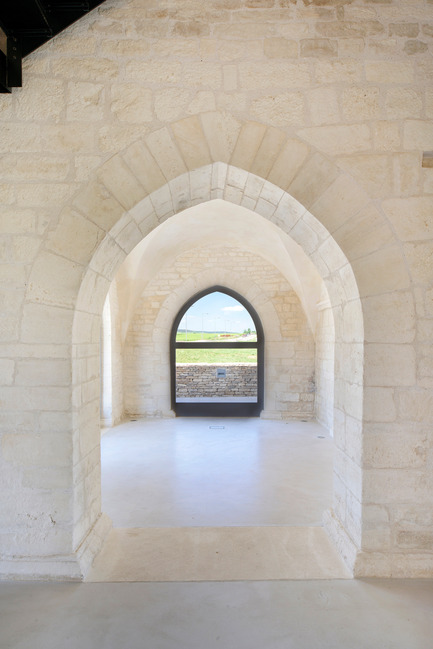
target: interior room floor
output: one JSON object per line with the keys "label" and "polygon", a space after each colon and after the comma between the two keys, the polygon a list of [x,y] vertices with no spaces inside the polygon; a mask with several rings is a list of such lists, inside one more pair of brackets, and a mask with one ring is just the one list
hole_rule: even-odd
{"label": "interior room floor", "polygon": [[431,649],[433,633],[433,583],[428,581],[370,580],[273,582],[96,584],[58,583],[0,583],[0,646],[4,649],[288,649]]}
{"label": "interior room floor", "polygon": [[87,576],[87,581],[210,581],[350,578],[350,574],[321,526],[323,511],[331,506],[333,442],[324,429],[314,422],[289,422],[239,418],[233,419],[178,418],[126,422],[108,431],[102,438],[102,473],[103,509],[112,519],[114,528]]}
{"label": "interior room floor", "polygon": [[171,419],[145,419],[123,423],[108,430],[102,437],[102,509],[113,520],[113,526],[122,528],[206,526],[321,526],[323,512],[331,506],[333,441],[322,427],[314,422],[290,422],[263,420],[258,418],[234,419],[175,418]]}

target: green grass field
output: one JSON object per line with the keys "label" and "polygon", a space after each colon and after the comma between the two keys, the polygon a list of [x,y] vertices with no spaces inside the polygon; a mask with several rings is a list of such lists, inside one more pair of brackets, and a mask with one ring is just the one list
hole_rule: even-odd
{"label": "green grass field", "polygon": [[220,350],[216,349],[178,349],[176,352],[176,363],[213,363],[217,364],[243,362],[253,363],[257,363],[257,350],[253,349],[224,349]]}
{"label": "green grass field", "polygon": [[[257,363],[257,351],[253,349],[198,349],[180,349],[176,350],[176,362],[181,363],[213,363],[220,364],[225,363],[240,362]],[[176,338],[176,342],[214,341],[227,342],[231,340],[239,340],[243,334],[239,333],[221,334],[223,333],[207,332],[178,332]],[[257,337],[251,338],[248,341],[256,341]]]}
{"label": "green grass field", "polygon": [[176,336],[176,342],[192,342],[200,340],[205,340],[212,341],[217,340],[226,341],[232,339],[236,339],[242,335],[238,333],[228,334],[227,335],[218,333],[208,332],[188,332],[188,335],[184,332],[178,332]]}

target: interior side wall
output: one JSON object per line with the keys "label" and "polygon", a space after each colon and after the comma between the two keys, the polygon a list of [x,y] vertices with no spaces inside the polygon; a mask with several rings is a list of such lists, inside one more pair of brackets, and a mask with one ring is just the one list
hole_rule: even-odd
{"label": "interior side wall", "polygon": [[334,381],[335,377],[334,372],[335,336],[334,320],[331,306],[327,297],[323,296],[322,302],[318,304],[318,314],[316,326],[315,341],[316,346],[315,365],[315,412],[317,420],[332,434],[333,433],[334,411]]}
{"label": "interior side wall", "polygon": [[182,305],[172,301],[167,307],[167,300],[190,280],[197,286],[199,282],[207,281],[207,287],[217,283],[223,269],[230,282],[229,289],[235,284],[237,291],[244,294],[254,288],[254,299],[250,302],[258,312],[265,330],[265,416],[290,418],[311,417],[314,412],[314,340],[298,297],[286,279],[272,266],[263,259],[240,248],[225,246],[206,246],[178,256],[175,260],[167,260],[167,264],[147,286],[138,305],[125,342],[124,384],[125,388],[125,408],[128,415],[165,415],[170,408],[169,336],[174,318]]}
{"label": "interior side wall", "polygon": [[115,425],[121,421],[124,415],[123,392],[123,355],[122,332],[122,314],[119,308],[118,293],[118,286],[114,280],[109,292],[112,318],[111,361],[112,408],[112,425]]}

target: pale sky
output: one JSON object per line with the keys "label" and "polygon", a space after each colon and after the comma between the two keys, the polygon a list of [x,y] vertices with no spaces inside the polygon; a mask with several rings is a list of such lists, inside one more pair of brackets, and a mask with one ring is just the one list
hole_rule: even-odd
{"label": "pale sky", "polygon": [[225,294],[218,292],[214,292],[202,298],[193,304],[188,310],[180,322],[179,329],[186,329],[186,316],[187,320],[188,330],[193,331],[221,331],[242,333],[246,329],[250,329],[255,332],[255,325],[247,310],[235,299]]}

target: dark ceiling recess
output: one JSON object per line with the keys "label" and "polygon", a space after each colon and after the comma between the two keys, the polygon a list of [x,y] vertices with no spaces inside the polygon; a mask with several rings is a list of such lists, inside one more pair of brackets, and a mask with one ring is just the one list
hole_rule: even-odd
{"label": "dark ceiling recess", "polygon": [[0,93],[10,92],[12,87],[20,87],[22,83],[21,63],[23,58],[90,11],[103,3],[103,0],[0,0]]}

